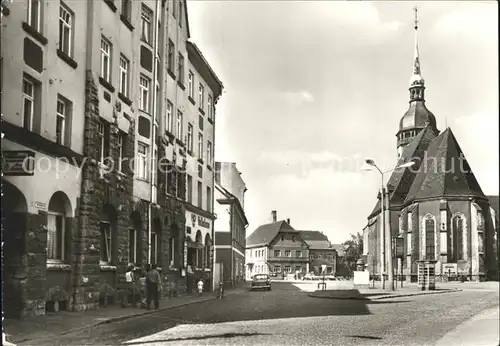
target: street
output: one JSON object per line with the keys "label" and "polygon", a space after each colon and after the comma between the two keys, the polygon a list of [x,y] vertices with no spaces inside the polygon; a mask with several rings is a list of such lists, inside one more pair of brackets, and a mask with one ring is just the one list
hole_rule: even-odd
{"label": "street", "polygon": [[118,322],[100,325],[94,328],[43,341],[37,341],[35,345],[115,345],[125,343],[129,345],[202,344],[282,344],[295,345],[314,344],[355,345],[359,344],[419,345],[434,344],[445,334],[481,311],[498,305],[498,292],[485,290],[479,291],[472,289],[445,294],[397,298],[376,301],[362,300],[339,300],[308,297],[308,289],[291,283],[273,283],[273,291],[255,291],[229,296],[222,300],[214,300],[159,312]]}

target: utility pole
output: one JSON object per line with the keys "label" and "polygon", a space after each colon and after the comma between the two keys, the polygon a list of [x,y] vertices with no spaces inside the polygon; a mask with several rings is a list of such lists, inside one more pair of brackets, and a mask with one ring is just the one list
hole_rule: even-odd
{"label": "utility pole", "polygon": [[389,192],[386,187],[385,200],[385,204],[387,212],[385,219],[386,225],[385,229],[386,233],[387,259],[387,264],[388,278],[387,287],[389,291],[394,291],[394,279],[393,256],[393,247],[391,227],[390,219],[389,196]]}

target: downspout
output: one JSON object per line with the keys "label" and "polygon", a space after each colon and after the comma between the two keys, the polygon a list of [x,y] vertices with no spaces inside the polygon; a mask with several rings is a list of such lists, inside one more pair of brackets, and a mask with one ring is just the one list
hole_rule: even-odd
{"label": "downspout", "polygon": [[232,203],[230,206],[230,222],[231,226],[230,233],[231,237],[230,254],[230,264],[231,272],[230,270],[231,287],[233,287],[234,283],[234,255],[233,250],[235,222],[234,213],[234,206]]}
{"label": "downspout", "polygon": [[156,198],[152,197],[156,195],[155,174],[155,169],[156,165],[153,164],[155,159],[154,155],[156,147],[156,127],[157,105],[157,94],[156,90],[157,78],[158,45],[158,24],[159,18],[160,0],[156,0],[155,18],[154,27],[154,49],[153,72],[153,101],[152,124],[152,130],[151,147],[149,155],[149,162],[148,167],[150,170],[150,201],[148,209],[148,263],[151,264],[152,256],[151,242],[152,234],[152,207],[153,203],[156,203]]}

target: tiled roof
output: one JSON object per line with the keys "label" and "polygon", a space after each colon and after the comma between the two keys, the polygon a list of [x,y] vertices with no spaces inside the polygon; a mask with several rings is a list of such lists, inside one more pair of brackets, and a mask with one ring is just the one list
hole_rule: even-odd
{"label": "tiled roof", "polygon": [[328,237],[321,232],[320,231],[300,230],[299,232],[301,233],[303,240],[307,242],[310,241],[324,241],[324,240],[328,241]]}
{"label": "tiled roof", "polygon": [[246,247],[254,247],[260,245],[264,246],[269,244],[275,237],[280,231],[289,231],[296,232],[294,228],[289,225],[286,221],[279,221],[274,223],[266,224],[260,226],[251,234],[249,236],[246,241]]}
{"label": "tiled roof", "polygon": [[345,254],[345,245],[341,244],[331,244],[332,248],[336,250],[337,254],[339,257],[343,257]]}
{"label": "tiled roof", "polygon": [[[415,137],[405,148],[400,158],[397,163],[396,167],[412,160],[415,160],[415,165],[411,167],[402,169],[397,169],[393,171],[388,181],[387,185],[390,190],[392,189],[390,197],[390,205],[402,205],[410,188],[413,181],[427,149],[434,138],[436,138],[436,134],[431,126],[427,126],[418,133]],[[369,217],[370,218],[374,215],[380,213],[380,199],[379,199]]]}
{"label": "tiled roof", "polygon": [[407,197],[404,203],[410,203],[415,200],[419,200],[440,197],[485,197],[457,141],[450,128],[448,128],[433,140],[428,149],[426,159],[414,180]]}
{"label": "tiled roof", "polygon": [[329,241],[327,240],[317,241],[319,240],[308,240],[310,241],[305,241],[308,246],[309,244],[309,249],[312,250],[314,250],[333,249]]}

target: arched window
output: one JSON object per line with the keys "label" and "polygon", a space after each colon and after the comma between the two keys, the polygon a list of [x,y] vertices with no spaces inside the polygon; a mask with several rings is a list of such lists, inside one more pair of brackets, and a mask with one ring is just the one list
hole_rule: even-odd
{"label": "arched window", "polygon": [[59,191],[54,193],[49,202],[49,205],[47,219],[47,261],[50,262],[52,261],[59,262],[65,261],[69,248],[68,240],[66,235],[68,226],[65,218],[71,216],[71,206],[68,197],[63,192]]}
{"label": "arched window", "polygon": [[174,223],[171,227],[170,233],[169,246],[169,262],[171,267],[175,267],[178,263],[177,254],[177,247],[179,243],[179,229],[177,225]]}
{"label": "arched window", "polygon": [[201,268],[203,265],[203,241],[202,234],[200,230],[198,230],[196,234],[196,239],[195,237],[196,245],[196,258],[195,267],[197,268]]}
{"label": "arched window", "polygon": [[451,240],[452,247],[451,251],[452,255],[451,258],[453,261],[464,260],[464,241],[465,217],[461,214],[457,214],[452,217],[451,225],[452,224],[451,234],[452,242]]}
{"label": "arched window", "polygon": [[477,222],[478,242],[478,250],[479,254],[484,254],[484,217],[481,211],[477,211]]}
{"label": "arched window", "polygon": [[424,221],[425,243],[425,259],[430,260],[435,260],[435,232],[436,222],[433,216],[429,214],[424,217]]}

